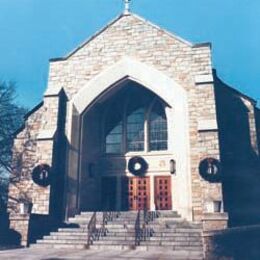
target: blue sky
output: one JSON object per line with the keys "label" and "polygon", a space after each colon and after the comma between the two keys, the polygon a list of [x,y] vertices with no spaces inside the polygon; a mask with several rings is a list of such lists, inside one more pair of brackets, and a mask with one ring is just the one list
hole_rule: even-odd
{"label": "blue sky", "polygon": [[[47,85],[48,71],[48,59],[56,57],[64,56],[78,45],[121,13],[123,6],[122,0],[0,0],[0,79],[15,81],[18,89],[18,102],[30,108],[40,102],[44,91]],[[259,101],[260,101],[260,0],[191,0],[187,1],[179,0],[133,0],[132,10],[136,13],[166,29],[175,33],[183,38],[195,43],[211,41],[213,45],[213,63],[220,77],[230,85]]]}

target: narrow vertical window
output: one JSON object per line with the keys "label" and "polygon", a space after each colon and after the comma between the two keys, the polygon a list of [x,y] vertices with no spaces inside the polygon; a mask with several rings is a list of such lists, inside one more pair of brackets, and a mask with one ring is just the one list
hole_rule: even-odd
{"label": "narrow vertical window", "polygon": [[108,116],[106,120],[105,127],[105,149],[106,153],[110,153],[115,154],[122,153],[122,148],[123,132],[122,113],[120,108],[117,104],[113,104],[110,110],[109,111]]}
{"label": "narrow vertical window", "polygon": [[127,116],[127,150],[130,151],[143,151],[144,149],[144,129],[145,111],[143,107],[133,110],[130,107],[130,110]]}
{"label": "narrow vertical window", "polygon": [[167,131],[167,120],[164,107],[163,106],[158,100],[153,106],[149,116],[149,150],[152,151],[156,151],[167,150],[168,146],[167,145],[168,136]]}

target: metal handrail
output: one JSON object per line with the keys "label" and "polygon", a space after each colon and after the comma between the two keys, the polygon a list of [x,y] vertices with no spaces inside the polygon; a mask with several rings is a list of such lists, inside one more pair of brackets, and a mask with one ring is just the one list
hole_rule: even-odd
{"label": "metal handrail", "polygon": [[99,236],[106,236],[106,235],[108,231],[106,227],[106,225],[107,225],[109,221],[113,221],[116,218],[118,218],[120,213],[118,212],[109,212],[105,211],[107,212],[103,212],[103,215],[102,226],[99,233]]}
{"label": "metal handrail", "polygon": [[143,221],[144,225],[147,224],[148,224],[148,215],[149,217],[148,211],[146,207],[146,205],[143,210]]}
{"label": "metal handrail", "polygon": [[109,212],[105,211],[104,213],[103,211],[103,219],[102,224],[103,228],[107,223],[109,218]]}
{"label": "metal handrail", "polygon": [[113,212],[103,212],[103,225],[106,225],[109,221],[113,221],[115,219],[113,218],[118,218],[120,213],[119,212],[115,212],[111,211]]}
{"label": "metal handrail", "polygon": [[136,246],[140,245],[141,241],[145,241],[149,239],[153,235],[154,231],[152,228],[150,228],[148,224],[153,221],[155,221],[153,220],[159,217],[159,216],[158,212],[154,211],[149,211],[145,208],[144,207],[143,214],[143,221],[141,224],[141,212],[139,209],[137,216],[135,224],[135,246]]}
{"label": "metal handrail", "polygon": [[103,213],[103,217],[102,226],[100,234],[102,236],[106,236],[107,230],[106,226],[109,220],[110,222],[111,220],[111,212],[106,212],[108,211],[104,212]]}
{"label": "metal handrail", "polygon": [[89,246],[93,244],[93,241],[95,238],[97,230],[96,225],[97,220],[96,216],[96,212],[94,212],[91,218],[87,228],[88,230],[88,238],[87,245]]}
{"label": "metal handrail", "polygon": [[141,237],[142,232],[140,224],[140,210],[138,210],[138,211],[135,223],[135,246],[139,246],[140,245]]}
{"label": "metal handrail", "polygon": [[156,211],[149,211],[147,212],[146,212],[144,220],[144,221],[147,225],[148,223],[153,221],[157,218],[159,217],[159,213]]}

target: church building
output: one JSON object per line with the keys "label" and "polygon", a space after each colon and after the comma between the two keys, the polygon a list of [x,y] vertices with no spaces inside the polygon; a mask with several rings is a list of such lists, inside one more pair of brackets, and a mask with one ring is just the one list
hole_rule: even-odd
{"label": "church building", "polygon": [[22,243],[27,245],[31,219],[56,219],[65,222],[81,212],[176,212],[187,222],[201,223],[204,231],[225,229],[238,215],[234,209],[238,204],[234,204],[240,184],[231,181],[239,179],[250,167],[254,170],[259,158],[259,122],[260,114],[253,99],[239,92],[221,81],[212,66],[211,43],[193,44],[130,12],[126,11],[70,53],[64,57],[50,59],[48,83],[42,102],[26,115],[24,126],[15,138],[13,152],[14,175],[18,177],[9,187],[10,226],[22,234]]}

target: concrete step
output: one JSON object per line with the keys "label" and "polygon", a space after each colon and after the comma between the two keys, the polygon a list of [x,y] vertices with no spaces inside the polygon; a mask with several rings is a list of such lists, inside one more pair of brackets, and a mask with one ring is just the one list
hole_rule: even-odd
{"label": "concrete step", "polygon": [[[82,242],[82,241],[86,241],[88,237],[87,235],[85,236],[72,236],[56,235],[53,235],[49,236],[45,236],[42,238],[44,239],[39,241],[54,240],[61,241],[66,240],[70,241],[70,240]],[[132,240],[136,238],[134,236],[130,236],[126,234],[123,236],[117,236],[119,235],[112,236],[106,235],[108,236],[101,236],[97,237],[97,239],[102,240],[112,240],[110,241],[118,240],[119,241]]]}
{"label": "concrete step", "polygon": [[[164,222],[167,227],[172,228],[189,228],[202,229],[202,225],[197,224],[185,223],[181,222],[183,221],[166,221]],[[151,224],[153,224],[152,222]]]}
{"label": "concrete step", "polygon": [[[192,246],[202,246],[202,241],[200,240],[185,240],[187,241],[182,240],[170,239],[154,239],[152,236],[151,238],[147,238],[147,240],[146,241],[142,241],[142,243],[149,243],[149,245],[175,245]],[[133,237],[126,236],[124,237],[114,236],[102,236],[104,237],[100,237],[99,241],[134,241],[135,239],[134,235]]]}
{"label": "concrete step", "polygon": [[[61,232],[85,232],[86,230],[86,233],[88,229],[88,225],[83,225],[79,227],[68,228],[70,227],[66,228],[68,227],[57,228],[59,229],[56,231]],[[102,227],[102,225],[96,225],[97,230],[98,229]]]}
{"label": "concrete step", "polygon": [[199,237],[185,237],[181,236],[167,237],[164,236],[164,237],[154,235],[148,239],[151,241],[165,240],[170,241],[187,241],[194,242],[201,241],[201,238]]}
{"label": "concrete step", "polygon": [[78,233],[83,232],[87,232],[87,229],[85,228],[60,228],[59,227],[58,232],[69,232],[73,233],[77,232]]}
{"label": "concrete step", "polygon": [[171,256],[171,259],[177,260],[175,259],[195,260],[200,260],[204,259],[203,252],[201,251],[191,251],[191,252],[183,250],[175,250],[171,247],[161,246],[143,246],[141,245],[136,248],[137,253],[139,250],[142,251],[156,250],[156,252],[160,252],[161,251],[166,252],[170,252]]}
{"label": "concrete step", "polygon": [[153,228],[155,232],[158,232],[163,233],[161,232],[168,233],[196,233],[200,234],[202,231],[201,229],[191,228],[176,228],[170,229],[172,228],[156,227],[156,226]]}
{"label": "concrete step", "polygon": [[[87,216],[91,216],[95,213],[92,211],[82,211],[81,213],[76,215],[76,216],[81,215]],[[97,211],[96,214],[98,216],[103,216],[103,212],[99,211]]]}
{"label": "concrete step", "polygon": [[[122,228],[109,228],[111,229],[107,229],[107,233],[118,233],[116,232],[120,233],[123,233],[128,232],[128,229]],[[135,230],[131,231],[134,232],[134,231]]]}
{"label": "concrete step", "polygon": [[98,241],[135,241],[135,237],[127,236],[127,235],[125,236],[106,236],[100,237]]}
{"label": "concrete step", "polygon": [[94,250],[98,250],[102,249],[103,251],[103,249],[108,250],[131,250],[135,249],[135,246],[134,245],[130,245],[112,244],[108,245],[110,244],[94,244],[90,246],[90,251],[91,249]]}
{"label": "concrete step", "polygon": [[135,236],[135,232],[129,232],[125,230],[120,232],[108,231],[106,234],[106,236],[114,237],[115,236],[123,237],[126,236],[133,236],[133,237]]}
{"label": "concrete step", "polygon": [[[192,234],[184,233],[186,234],[180,233],[164,233],[160,234],[156,233],[152,233],[150,239],[153,240],[163,239],[181,241],[197,241],[201,239],[201,236],[198,234],[190,233]],[[128,232],[126,231],[122,232],[118,232],[108,231],[106,234],[107,237],[113,237],[117,236],[119,237],[130,236],[135,237],[135,232]]]}
{"label": "concrete step", "polygon": [[181,241],[175,241],[159,240],[155,241],[157,240],[151,241],[152,240],[148,240],[146,241],[141,241],[141,245],[147,245],[152,246],[150,245],[161,246],[165,246],[163,245],[169,246],[173,246],[188,247],[201,248],[203,246],[202,241],[197,242]]}
{"label": "concrete step", "polygon": [[133,220],[129,219],[126,220],[122,219],[115,219],[117,220],[110,221],[109,220],[107,224],[119,224],[130,223],[135,224],[136,220],[134,218]]}
{"label": "concrete step", "polygon": [[82,236],[74,236],[76,235],[72,236],[56,235],[52,235],[48,236],[44,236],[43,239],[44,240],[69,240],[82,241],[86,241],[88,237],[88,235]]}
{"label": "concrete step", "polygon": [[77,215],[91,216],[92,216],[94,212],[89,211],[91,212],[83,211],[79,214]]}
{"label": "concrete step", "polygon": [[69,223],[73,223],[84,222],[89,223],[89,222],[91,219],[90,218],[76,217],[74,218],[70,218],[68,219]]}
{"label": "concrete step", "polygon": [[[87,229],[88,227],[88,223],[78,223],[78,227],[75,228],[78,228]],[[102,226],[101,222],[100,225],[98,222],[96,225],[96,228],[101,228]]]}
{"label": "concrete step", "polygon": [[135,243],[134,239],[133,241],[106,241],[100,240],[98,241],[94,241],[93,245],[113,245],[118,246],[118,245],[122,246],[126,246],[133,247]]}
{"label": "concrete step", "polygon": [[[176,238],[182,237],[187,239],[192,238],[197,239],[201,237],[201,235],[196,233],[183,233],[169,232],[165,232],[161,233],[157,232],[158,233],[151,232],[151,237],[159,237],[157,238],[165,237],[165,239]],[[108,235],[112,236],[116,235],[120,236],[129,235],[135,235],[135,233],[134,231],[120,230],[108,230],[106,233],[107,237]]]}
{"label": "concrete step", "polygon": [[117,229],[127,228],[125,227],[131,228],[135,228],[135,224],[125,224],[127,225],[121,224],[117,224],[111,223],[110,225],[110,223],[106,225],[107,230],[108,229],[112,228],[115,229],[119,228]]}
{"label": "concrete step", "polygon": [[87,244],[87,239],[83,240],[64,239],[61,239],[57,240],[48,238],[48,239],[41,240],[37,240],[37,244],[68,244],[70,245],[77,244],[75,245],[80,244]]}
{"label": "concrete step", "polygon": [[158,210],[160,211],[156,211],[160,218],[161,217],[166,217],[177,216],[175,215],[180,216],[177,211],[165,210]]}
{"label": "concrete step", "polygon": [[200,239],[201,237],[201,235],[196,233],[161,233],[157,232],[156,234],[156,232],[151,234],[152,237],[159,237],[157,238],[161,237],[167,239],[179,237],[190,238],[195,238]]}
{"label": "concrete step", "polygon": [[145,244],[141,243],[139,247],[138,245],[138,249],[143,249],[152,250],[150,249],[156,250],[156,251],[161,249],[161,250],[165,249],[166,250],[172,250],[176,252],[180,252],[185,251],[189,253],[189,254],[194,253],[198,255],[203,255],[203,248],[201,247],[193,247],[183,246],[165,245],[153,245]]}
{"label": "concrete step", "polygon": [[52,232],[51,231],[50,236],[58,236],[56,237],[62,236],[75,237],[73,236],[78,237],[85,237],[89,234],[88,233],[87,231],[83,232]]}
{"label": "concrete step", "polygon": [[[75,220],[84,220],[88,221],[86,220],[90,221],[92,217],[92,214],[91,216],[77,215],[74,217],[70,217],[69,219],[69,223],[72,219],[72,221]],[[103,216],[100,215],[95,217],[97,218],[95,219],[99,220],[103,220]]]}
{"label": "concrete step", "polygon": [[55,243],[57,244],[50,243],[46,243],[44,244],[33,244],[29,247],[31,248],[44,249],[42,248],[47,249],[86,249],[87,247],[87,245],[85,244],[71,244]]}

